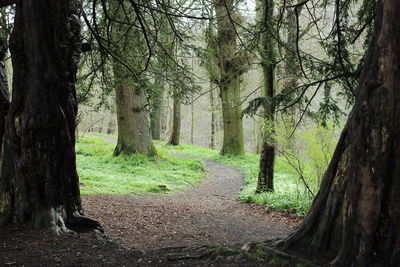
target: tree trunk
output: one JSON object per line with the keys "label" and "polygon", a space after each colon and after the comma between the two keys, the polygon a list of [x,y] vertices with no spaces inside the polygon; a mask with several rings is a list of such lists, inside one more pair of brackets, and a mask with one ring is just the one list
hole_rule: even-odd
{"label": "tree trunk", "polygon": [[[258,4],[259,6],[257,13],[258,21],[262,22],[264,31],[262,32],[260,52],[262,58],[263,82],[263,96],[270,99],[274,96],[275,86],[275,66],[276,62],[275,51],[275,42],[273,37],[271,34],[273,22],[274,4],[272,0],[266,0]],[[261,136],[263,139],[263,146],[260,159],[259,168],[259,173],[256,191],[256,193],[269,192],[274,191],[274,174],[275,154],[275,150],[273,137],[275,130],[274,107],[272,103],[269,103],[269,106],[263,106],[263,112],[265,125],[262,129]]]}
{"label": "tree trunk", "polygon": [[153,93],[155,94],[154,99],[152,105],[152,109],[150,115],[150,125],[152,137],[155,140],[160,140],[161,138],[161,118],[163,110],[164,87],[164,82],[163,78],[157,76],[155,79],[155,84],[157,87],[156,91]]}
{"label": "tree trunk", "polygon": [[110,134],[114,134],[115,132],[115,108],[113,105],[110,111],[109,118],[107,125],[107,132],[105,133]]}
{"label": "tree trunk", "polygon": [[400,1],[379,1],[375,26],[375,35],[372,41],[360,79],[355,105],[344,129],[332,159],[323,179],[320,190],[308,214],[300,227],[286,238],[273,241],[275,245],[285,250],[329,259],[334,266],[400,266],[400,180],[399,176],[400,170],[400,120],[398,116],[400,109],[400,26],[397,22],[400,15]]}
{"label": "tree trunk", "polygon": [[235,15],[234,5],[233,0],[214,0],[213,3],[216,14],[218,33],[217,42],[218,58],[220,95],[222,103],[224,132],[223,139],[223,144],[221,152],[222,155],[237,155],[244,154],[244,141],[243,134],[242,115],[240,93],[240,79],[242,71],[242,65],[237,54],[236,40],[237,36],[235,29],[230,17]]}
{"label": "tree trunk", "polygon": [[240,77],[235,77],[226,82],[220,86],[221,90],[220,94],[222,103],[223,127],[224,131],[223,136],[223,144],[221,152],[222,155],[237,155],[244,154],[244,144],[243,131],[242,116],[242,112],[240,104]]}
{"label": "tree trunk", "polygon": [[57,233],[63,232],[68,228],[78,230],[100,227],[97,222],[81,217],[83,213],[81,204],[78,178],[75,159],[75,119],[77,112],[75,88],[77,64],[80,56],[81,46],[79,12],[80,6],[78,0],[17,0],[14,28],[10,43],[14,70],[12,100],[6,120],[6,152],[2,167],[0,186],[0,226],[12,222],[27,222],[36,227],[50,228]]}
{"label": "tree trunk", "polygon": [[[4,61],[8,46],[7,44],[8,42],[7,34],[1,34],[0,37],[0,166],[3,159],[3,155],[4,149],[3,144],[5,129],[5,121],[9,107],[10,101],[8,85],[7,73],[6,68]],[[3,15],[5,14],[0,14]]]}
{"label": "tree trunk", "polygon": [[194,114],[194,110],[193,95],[191,99],[192,100],[191,107],[191,143],[193,146],[194,142],[194,131],[195,121]]}
{"label": "tree trunk", "polygon": [[[211,149],[215,149],[215,141],[216,123],[216,116],[215,107],[214,92],[212,89],[210,92],[210,98],[211,116],[211,128],[210,143],[210,147]],[[212,85],[211,81],[210,84],[211,85]]]}
{"label": "tree trunk", "polygon": [[173,145],[179,145],[180,138],[181,122],[181,101],[179,97],[174,97],[173,102],[173,123],[171,132],[171,136],[168,142],[168,144]]}
{"label": "tree trunk", "polygon": [[150,129],[149,116],[146,106],[146,98],[142,89],[129,78],[131,74],[126,73],[125,67],[114,61],[115,91],[116,89],[116,106],[118,130],[118,138],[117,145],[114,151],[114,155],[118,156],[122,153],[127,154],[137,153],[149,156],[154,155],[156,152],[152,141]]}
{"label": "tree trunk", "polygon": [[[137,153],[149,156],[155,155],[156,151],[152,141],[150,126],[149,111],[147,108],[147,103],[146,96],[141,84],[134,80],[134,73],[126,68],[120,61],[113,59],[113,66],[115,83],[117,123],[118,127],[118,139],[116,147],[114,151],[114,155],[127,154],[133,154]],[[124,1],[111,0],[110,3],[110,9],[113,13],[118,21],[113,22],[112,26],[114,46],[114,54],[126,62],[140,66],[137,55],[141,53],[138,50],[144,42],[141,38],[139,32],[129,26],[134,18],[126,15],[126,12],[133,12],[133,10],[125,10]]]}

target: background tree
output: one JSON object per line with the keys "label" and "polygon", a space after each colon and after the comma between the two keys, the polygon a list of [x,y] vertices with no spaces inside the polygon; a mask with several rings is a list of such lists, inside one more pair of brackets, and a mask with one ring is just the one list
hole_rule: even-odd
{"label": "background tree", "polygon": [[0,181],[0,225],[16,222],[29,223],[33,226],[51,228],[55,233],[63,232],[68,228],[72,229],[101,227],[97,222],[83,217],[75,159],[75,118],[77,111],[75,88],[77,66],[81,50],[81,43],[79,13],[79,1],[17,0],[16,5],[15,23],[10,43],[14,72],[12,99],[6,120],[6,146]]}
{"label": "background tree", "polygon": [[275,93],[275,89],[276,85],[275,78],[276,59],[275,52],[275,41],[272,33],[275,28],[273,24],[274,20],[274,2],[269,0],[257,1],[258,5],[257,16],[259,25],[261,29],[260,34],[260,43],[259,51],[262,60],[261,64],[263,76],[263,81],[262,94],[264,98],[263,113],[264,124],[262,136],[262,150],[260,158],[259,172],[256,193],[266,192],[275,190],[273,182],[274,174],[275,154],[274,133],[275,121],[274,112],[275,108],[272,100]]}
{"label": "background tree", "polygon": [[150,115],[150,124],[151,132],[153,140],[161,140],[161,118],[163,110],[163,106],[165,89],[165,80],[163,76],[161,75],[154,75],[154,90],[150,99],[151,108]]}
{"label": "background tree", "polygon": [[235,28],[235,20],[239,19],[233,0],[213,0],[213,7],[215,11],[217,24],[217,45],[216,49],[218,56],[218,64],[220,80],[219,79],[220,95],[222,104],[224,132],[221,154],[239,155],[244,153],[244,143],[243,134],[242,115],[240,93],[240,84],[241,74],[244,72],[243,67],[242,56],[238,54],[237,43],[237,31]]}
{"label": "background tree", "polygon": [[181,101],[180,97],[176,95],[177,96],[173,96],[173,107],[172,124],[171,135],[169,139],[168,144],[173,145],[179,145],[180,138],[181,124]]}
{"label": "background tree", "polygon": [[312,256],[320,255],[329,259],[330,263],[337,266],[365,266],[369,265],[386,266],[397,266],[400,261],[400,255],[398,249],[399,238],[398,234],[400,207],[398,192],[400,184],[398,177],[400,166],[396,161],[399,151],[400,120],[397,118],[400,95],[399,81],[400,63],[400,24],[394,23],[400,15],[400,3],[395,1],[378,1],[374,33],[360,78],[355,105],[344,129],[332,159],[323,179],[320,190],[309,213],[300,227],[286,238],[274,241],[277,246],[285,250],[294,251]]}
{"label": "background tree", "polygon": [[[123,153],[127,154],[136,153],[147,155],[155,155],[155,148],[153,144],[150,130],[149,113],[147,106],[145,92],[143,89],[143,84],[139,83],[140,76],[135,76],[118,60],[114,57],[113,64],[113,72],[115,81],[116,99],[116,105],[118,128],[118,139],[114,154],[117,155]],[[116,57],[125,61],[133,63],[139,67],[136,67],[136,73],[140,73],[140,67],[144,63],[137,60],[142,58],[138,57],[145,48],[145,41],[139,31],[132,27],[133,21],[142,19],[140,17],[132,16],[127,16],[126,13],[134,13],[134,9],[129,7],[122,1],[110,1],[110,13],[117,23],[110,22],[113,48],[113,52]]]}
{"label": "background tree", "polygon": [[[216,129],[216,110],[217,106],[215,102],[215,88],[218,88],[219,78],[217,53],[216,49],[217,45],[217,41],[216,30],[211,20],[210,20],[207,27],[205,31],[205,41],[206,45],[205,62],[205,66],[209,79],[210,89],[209,87],[210,97],[210,105],[211,121],[210,144],[210,149],[215,149],[215,143],[216,135],[215,137]],[[214,17],[214,11],[211,7],[210,13],[210,17]]]}

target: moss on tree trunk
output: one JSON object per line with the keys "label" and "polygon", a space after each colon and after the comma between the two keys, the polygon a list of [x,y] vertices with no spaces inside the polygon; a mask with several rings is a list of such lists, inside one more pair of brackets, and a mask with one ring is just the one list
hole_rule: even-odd
{"label": "moss on tree trunk", "polygon": [[221,153],[223,155],[237,155],[244,154],[244,144],[243,131],[242,114],[240,94],[240,79],[243,72],[240,56],[237,53],[237,46],[236,41],[237,37],[237,33],[233,24],[231,18],[237,16],[234,6],[233,0],[213,0],[213,6],[216,12],[217,24],[217,40],[216,45],[219,74],[219,80],[220,94],[223,112],[223,128],[224,126],[223,143]]}
{"label": "moss on tree trunk", "polygon": [[223,143],[221,151],[221,155],[237,155],[244,154],[244,144],[243,131],[242,114],[242,110],[240,104],[240,77],[236,77],[232,78],[223,85],[220,86],[220,93],[222,105],[223,125],[224,130],[223,139]]}
{"label": "moss on tree trunk", "polygon": [[[137,80],[135,69],[128,69],[121,61],[114,58],[113,62],[113,69],[115,82],[117,122],[118,128],[118,138],[117,145],[114,151],[114,155],[125,154],[141,154],[149,156],[154,155],[156,151],[152,141],[150,126],[150,119],[145,92],[142,85]],[[136,64],[135,68],[139,69],[142,62],[138,62],[138,58],[136,53],[140,53],[139,49],[142,47],[143,41],[139,31],[133,29],[129,26],[132,18],[126,16],[126,10],[122,2],[115,0],[110,1],[110,10],[119,22],[115,21],[111,24],[113,42],[116,44],[113,51],[115,56],[132,65]]]}
{"label": "moss on tree trunk", "polygon": [[[271,33],[273,31],[274,9],[274,4],[272,0],[265,0],[261,2],[258,2],[257,19],[261,23],[263,31],[261,37],[262,41],[260,45],[259,51],[262,57],[262,61],[261,65],[263,73],[263,85],[262,96],[270,99],[274,96],[275,90],[275,66],[276,62],[275,49],[275,40]],[[274,191],[274,175],[275,153],[274,141],[275,127],[275,118],[274,114],[275,108],[273,102],[269,100],[267,105],[263,107],[264,127],[262,127],[262,148],[259,166],[258,182],[257,183],[256,193],[269,192]]]}

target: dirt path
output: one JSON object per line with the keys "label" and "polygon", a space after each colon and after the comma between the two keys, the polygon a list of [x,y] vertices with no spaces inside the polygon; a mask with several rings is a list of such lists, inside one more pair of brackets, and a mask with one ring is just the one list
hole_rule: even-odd
{"label": "dirt path", "polygon": [[[86,215],[101,222],[109,236],[120,239],[123,245],[135,249],[150,249],[179,246],[190,246],[208,244],[230,245],[255,241],[264,241],[287,233],[297,224],[291,220],[278,214],[268,212],[260,206],[241,202],[236,199],[242,185],[242,177],[237,171],[229,167],[218,164],[212,161],[206,160],[207,176],[199,185],[174,194],[162,195],[135,195],[129,196],[107,195],[86,195],[82,197]],[[113,138],[107,137],[108,141],[115,141]]]}
{"label": "dirt path", "polygon": [[[125,196],[95,195],[82,197],[86,213],[91,218],[98,219],[106,230],[106,236],[93,233],[79,234],[69,234],[56,236],[45,229],[35,229],[22,225],[12,225],[0,229],[0,266],[153,266],[230,266],[282,266],[276,263],[276,255],[267,250],[260,254],[262,243],[242,247],[243,243],[262,241],[287,233],[296,224],[292,218],[275,213],[269,213],[257,205],[243,203],[235,199],[242,184],[241,176],[237,171],[211,161],[206,161],[208,175],[199,185],[174,194],[166,195],[145,195]],[[123,246],[117,244],[108,237],[118,238]],[[197,246],[206,244],[227,245],[230,247],[218,246]],[[298,266],[296,261],[286,265],[287,266]],[[178,246],[183,248],[166,248]],[[116,141],[108,137],[108,141]]]}

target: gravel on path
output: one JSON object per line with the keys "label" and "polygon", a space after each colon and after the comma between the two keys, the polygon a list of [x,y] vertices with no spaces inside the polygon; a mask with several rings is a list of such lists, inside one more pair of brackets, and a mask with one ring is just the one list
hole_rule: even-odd
{"label": "gravel on path", "polygon": [[240,188],[243,184],[243,180],[238,171],[206,159],[207,177],[198,185],[173,194],[131,195],[86,195],[82,197],[86,215],[101,222],[105,229],[107,235],[120,240],[124,246],[136,249],[150,249],[180,246],[191,246],[212,244],[229,245],[250,242],[259,242],[286,234],[298,224],[298,220],[273,212],[269,212],[259,205],[240,202],[236,197],[240,193]]}

